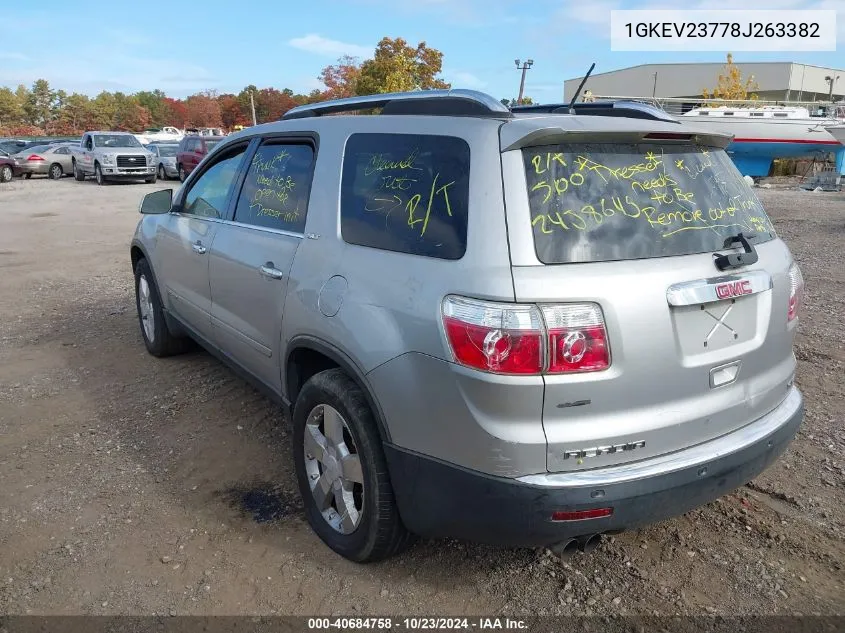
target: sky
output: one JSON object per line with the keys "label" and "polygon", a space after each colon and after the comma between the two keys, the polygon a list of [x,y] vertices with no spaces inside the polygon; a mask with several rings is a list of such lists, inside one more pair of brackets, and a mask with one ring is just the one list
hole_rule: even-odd
{"label": "sky", "polygon": [[[0,17],[0,86],[30,85],[38,78],[46,78],[53,88],[94,95],[103,90],[131,92],[159,89],[177,98],[208,89],[237,93],[248,84],[307,92],[321,85],[317,78],[322,68],[345,54],[367,59],[382,36],[401,37],[413,44],[423,41],[444,53],[443,77],[455,87],[480,89],[498,98],[515,98],[521,80],[514,59],[535,61],[527,74],[525,94],[540,102],[561,101],[564,80],[582,76],[593,61],[598,73],[643,63],[724,61],[722,52],[612,52],[609,47],[611,9],[678,8],[679,2],[619,0],[317,0],[258,0],[150,3],[90,0],[82,5],[55,0],[43,0],[37,3],[7,2]],[[792,9],[837,9],[838,52],[736,53],[734,61],[791,61],[845,69],[845,0],[745,0],[741,8]],[[736,0],[686,0],[683,8],[738,9]]]}

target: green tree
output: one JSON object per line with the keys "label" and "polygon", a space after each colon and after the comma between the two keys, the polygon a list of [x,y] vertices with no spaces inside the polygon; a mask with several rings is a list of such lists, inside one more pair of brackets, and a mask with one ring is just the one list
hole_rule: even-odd
{"label": "green tree", "polygon": [[48,125],[51,119],[52,109],[55,93],[50,89],[49,82],[44,79],[38,79],[33,84],[27,102],[24,106],[28,119],[31,124],[44,128]]}
{"label": "green tree", "polygon": [[425,42],[421,42],[415,47],[410,46],[402,37],[393,39],[386,37],[378,43],[373,59],[365,60],[361,66],[359,76],[356,81],[356,94],[362,95],[423,89],[450,88],[450,85],[438,77],[442,69],[443,54],[439,50],[428,47]]}
{"label": "green tree", "polygon": [[103,91],[94,98],[90,105],[90,111],[91,119],[88,124],[92,127],[110,129],[114,126],[117,110],[118,100],[115,96],[122,93],[111,93],[107,91]]}
{"label": "green tree", "polygon": [[12,125],[18,125],[22,123],[25,115],[23,107],[17,95],[9,87],[2,87],[0,90],[0,128],[9,127]]}

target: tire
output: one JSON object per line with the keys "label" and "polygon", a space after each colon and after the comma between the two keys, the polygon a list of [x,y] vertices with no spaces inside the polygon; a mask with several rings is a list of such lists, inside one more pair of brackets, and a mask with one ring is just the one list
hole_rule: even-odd
{"label": "tire", "polygon": [[72,164],[73,166],[73,174],[76,181],[83,182],[85,179],[85,174],[81,170],[78,165],[75,159]]}
{"label": "tire", "polygon": [[189,346],[190,340],[174,336],[170,331],[165,320],[159,293],[148,263],[145,258],[141,258],[135,266],[135,279],[136,305],[142,337],[149,354],[158,357],[164,357],[184,352]]}
{"label": "tire", "polygon": [[61,179],[64,174],[63,170],[60,164],[55,163],[50,166],[48,175],[50,179],[57,180]]}
{"label": "tire", "polygon": [[0,169],[0,183],[4,183],[9,182],[13,179],[13,171],[10,165],[3,165]]}
{"label": "tire", "polygon": [[184,169],[183,165],[180,164],[178,167],[178,175],[180,182],[184,182],[186,178],[187,175]]}
{"label": "tire", "polygon": [[29,180],[27,179],[31,179],[32,175],[32,173],[25,173],[24,175],[23,173],[23,178]]}
{"label": "tire", "polygon": [[165,169],[163,165],[164,164],[159,164],[157,173],[158,179],[163,180],[167,180],[167,177]]}
{"label": "tire", "polygon": [[[399,553],[410,545],[414,538],[402,522],[396,505],[385,458],[373,414],[362,391],[342,369],[331,369],[319,373],[310,378],[301,389],[293,413],[293,455],[298,482],[309,524],[326,545],[345,558],[360,563],[379,561]],[[319,452],[328,456],[321,462],[315,449],[327,446],[333,449]],[[339,502],[335,492],[335,485],[343,492]],[[321,485],[328,487],[329,493],[320,495]],[[326,430],[327,419],[333,420],[331,430]],[[354,511],[342,512],[352,504]],[[318,505],[318,496],[326,501]],[[338,461],[334,456],[346,456]],[[312,492],[312,481],[316,492]]]}
{"label": "tire", "polygon": [[99,163],[95,163],[94,170],[95,179],[98,185],[102,186],[106,184],[107,182],[103,174]]}

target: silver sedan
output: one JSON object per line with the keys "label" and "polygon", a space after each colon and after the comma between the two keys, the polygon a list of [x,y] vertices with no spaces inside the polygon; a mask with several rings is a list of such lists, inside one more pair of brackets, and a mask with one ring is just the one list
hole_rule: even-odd
{"label": "silver sedan", "polygon": [[70,150],[67,144],[56,144],[52,145],[40,145],[27,148],[11,156],[20,168],[24,178],[29,178],[34,174],[46,175],[53,179],[59,179],[64,175],[72,174],[72,159]]}
{"label": "silver sedan", "polygon": [[146,149],[152,152],[156,155],[157,167],[157,175],[158,179],[164,180],[168,178],[174,178],[178,177],[178,172],[176,164],[176,154],[179,146],[178,143],[159,143],[155,142],[146,145]]}

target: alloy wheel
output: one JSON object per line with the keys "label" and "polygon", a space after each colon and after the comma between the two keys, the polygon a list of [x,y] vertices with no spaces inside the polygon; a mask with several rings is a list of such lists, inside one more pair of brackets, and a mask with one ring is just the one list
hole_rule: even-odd
{"label": "alloy wheel", "polygon": [[145,276],[141,274],[138,284],[138,295],[139,315],[144,332],[150,344],[155,341],[155,319],[150,287]]}
{"label": "alloy wheel", "polygon": [[334,530],[343,534],[350,534],[356,530],[362,519],[365,500],[362,467],[356,444],[346,421],[338,411],[329,405],[321,404],[313,408],[306,421],[304,436],[305,467],[312,496],[324,519]]}

